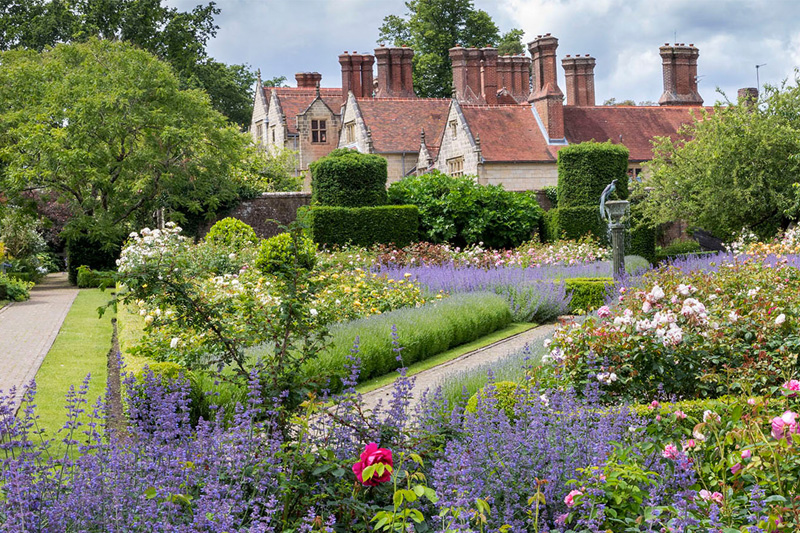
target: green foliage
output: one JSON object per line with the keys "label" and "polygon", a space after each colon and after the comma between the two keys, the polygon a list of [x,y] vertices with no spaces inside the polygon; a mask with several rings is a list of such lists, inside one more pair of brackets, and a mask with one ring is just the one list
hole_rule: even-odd
{"label": "green foliage", "polygon": [[512,421],[516,419],[515,410],[519,398],[518,387],[518,383],[511,381],[499,381],[501,382],[491,383],[475,393],[470,397],[465,406],[465,412],[476,414],[479,396],[484,400],[489,394],[496,400],[498,409],[502,409],[505,413],[508,419]]}
{"label": "green foliage", "polygon": [[211,244],[229,247],[237,250],[250,245],[254,245],[258,243],[258,238],[252,227],[245,223],[235,218],[227,217],[215,223],[208,232],[205,237],[205,241]]}
{"label": "green foliage", "polygon": [[610,278],[571,278],[563,280],[567,291],[572,293],[572,299],[570,303],[570,312],[581,310],[588,313],[604,305],[609,286],[614,286],[614,281]]}
{"label": "green foliage", "polygon": [[800,87],[796,78],[792,84],[785,82],[779,87],[766,85],[758,105],[716,105],[713,112],[698,111],[693,122],[682,127],[679,138],[659,138],[654,145],[654,158],[648,165],[652,175],[642,186],[652,187],[644,203],[648,219],[657,224],[681,219],[696,227],[704,228],[727,242],[745,226],[762,238],[768,238],[789,221],[784,211],[792,206],[794,194],[792,184],[798,181],[800,162]]}
{"label": "green foliage", "polygon": [[[402,366],[407,366],[431,357],[454,347],[484,336],[506,326],[511,323],[511,315],[507,302],[501,297],[493,294],[479,293],[458,294],[417,308],[402,309],[338,325],[331,328],[331,344],[314,360],[309,361],[305,366],[304,372],[308,380],[331,379],[330,386],[331,390],[341,390],[341,380],[348,371],[346,367],[354,342],[358,337],[361,362],[360,382],[386,374]],[[392,342],[392,329],[396,326],[397,332],[397,346]],[[397,361],[397,347],[401,347],[402,362]]]}
{"label": "green foliage", "polygon": [[[474,9],[472,0],[415,0],[405,3],[409,11],[405,18],[394,15],[386,16],[381,27],[378,42],[390,44],[394,46],[410,46],[415,52],[413,63],[413,80],[416,93],[421,97],[431,97],[450,98],[452,91],[452,69],[448,49],[458,44],[465,47],[480,47],[495,46],[500,39],[499,30],[488,14],[484,11]],[[513,45],[514,37],[520,38],[512,31],[503,36],[503,44],[509,47]]]}
{"label": "green foliage", "polygon": [[35,186],[55,195],[73,212],[63,231],[66,238],[87,235],[100,246],[122,242],[130,231],[152,224],[152,214],[162,207],[167,218],[178,221],[200,214],[207,216],[239,197],[241,184],[233,179],[249,152],[250,139],[233,128],[211,106],[207,96],[198,90],[184,90],[170,66],[130,44],[92,39],[83,44],[59,45],[47,52],[17,51],[4,52],[0,57],[4,67],[0,72],[0,123],[5,134],[0,142],[0,155],[7,165],[0,179],[0,187],[13,195]]}
{"label": "green foliage", "polygon": [[547,198],[551,203],[551,208],[558,208],[558,195],[557,197],[558,190],[558,186],[548,186],[543,189]]}
{"label": "green foliage", "polygon": [[601,243],[605,245],[609,242],[606,222],[600,218],[599,204],[573,207],[560,207],[547,212],[548,217],[545,227],[545,234],[549,241],[560,239],[579,239],[587,235],[592,235],[598,238]]}
{"label": "green foliage", "polygon": [[249,160],[250,165],[243,173],[241,179],[254,191],[258,193],[269,192],[285,192],[300,191],[302,187],[302,176],[294,174],[298,161],[298,152],[286,149],[282,149],[275,151],[267,151],[254,146],[251,152]]}
{"label": "green foliage", "polygon": [[328,206],[351,207],[376,206],[386,204],[387,162],[385,158],[372,154],[363,154],[355,150],[338,149],[309,165],[312,175],[312,200],[322,205]]}
{"label": "green foliage", "polygon": [[23,301],[30,299],[30,289],[34,286],[33,282],[25,281],[13,278],[4,273],[0,272],[0,300]]}
{"label": "green foliage", "polygon": [[667,246],[658,249],[656,253],[658,261],[666,260],[680,255],[697,253],[701,251],[701,246],[697,241],[691,240],[677,240],[679,241],[674,241]]}
{"label": "green foliage", "polygon": [[314,241],[322,245],[351,245],[368,247],[377,244],[393,244],[399,247],[407,246],[418,239],[419,227],[419,209],[412,205],[397,205],[395,206],[365,207],[352,208],[342,207],[312,206],[309,210],[311,232]]}
{"label": "green foliage", "polygon": [[409,176],[389,187],[389,201],[394,204],[412,204],[418,206],[420,213],[420,229],[426,240],[436,243],[448,242],[460,246],[482,242],[489,248],[511,248],[529,240],[536,229],[543,212],[537,201],[534,192],[508,192],[498,185],[480,186],[474,177],[454,177],[436,171],[420,176]]}
{"label": "green foliage", "polygon": [[74,284],[78,284],[78,267],[85,266],[93,270],[106,271],[116,269],[116,261],[119,256],[121,246],[118,244],[97,242],[93,240],[88,236],[80,235],[69,238],[66,243],[67,269],[69,281]]}
{"label": "green foliage", "polygon": [[656,231],[654,227],[650,226],[648,222],[641,219],[632,221],[633,226],[630,230],[629,237],[630,241],[626,253],[643,257],[652,263],[656,262],[656,251],[655,247]]}
{"label": "green foliage", "polygon": [[310,238],[301,233],[293,232],[284,232],[261,242],[255,264],[256,268],[265,273],[276,273],[291,269],[299,268],[305,270],[312,270],[316,262],[316,245]]}
{"label": "green foliage", "polygon": [[616,192],[610,199],[628,199],[628,185],[627,172],[629,151],[623,146],[609,143],[586,142],[568,146],[558,151],[558,208],[565,208],[592,205],[599,209],[600,196],[604,189],[612,180],[617,179]]}
{"label": "green foliage", "polygon": [[248,124],[251,117],[253,74],[243,65],[227,65],[209,58],[205,49],[207,41],[215,36],[218,28],[214,23],[214,18],[220,11],[213,2],[184,12],[164,4],[163,0],[120,0],[93,2],[24,0],[13,3],[13,7],[4,11],[0,24],[0,50],[20,49],[25,48],[40,51],[60,43],[82,42],[92,37],[114,41],[124,41],[153,54],[170,64],[177,74],[183,87],[203,89],[208,93],[215,108],[241,127]]}
{"label": "green foliage", "polygon": [[84,265],[81,265],[77,270],[77,286],[80,288],[102,288],[113,287],[116,283],[115,279],[116,271],[95,271]]}
{"label": "green foliage", "polygon": [[647,270],[651,267],[651,262],[645,258],[637,255],[625,255],[625,264],[626,272],[630,275],[632,275],[643,272]]}
{"label": "green foliage", "polygon": [[524,54],[526,50],[522,42],[522,38],[524,37],[524,31],[516,28],[510,30],[502,35],[497,46],[499,55],[511,55]]}

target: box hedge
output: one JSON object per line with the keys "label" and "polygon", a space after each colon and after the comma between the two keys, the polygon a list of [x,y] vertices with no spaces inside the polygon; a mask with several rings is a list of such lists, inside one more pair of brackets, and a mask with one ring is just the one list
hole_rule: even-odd
{"label": "box hedge", "polygon": [[112,271],[95,271],[84,265],[83,265],[78,268],[77,277],[77,286],[80,288],[105,288],[115,286],[115,276],[116,272]]}
{"label": "box hedge", "polygon": [[379,206],[387,203],[386,185],[387,181],[387,159],[373,154],[363,154],[354,150],[338,149],[309,165],[312,175],[312,201],[320,205],[346,207]]}
{"label": "box hedge", "polygon": [[590,312],[604,305],[608,289],[614,285],[614,280],[611,278],[572,278],[564,280],[567,292],[572,294],[572,298],[570,304],[570,313],[579,310]]}
{"label": "box hedge", "polygon": [[320,206],[311,206],[303,215],[310,227],[313,240],[321,245],[344,245],[349,244],[368,247],[374,244],[393,244],[399,247],[405,246],[417,240],[419,229],[419,213],[416,206],[385,206],[352,208]]}
{"label": "box hedge", "polygon": [[[475,340],[511,324],[511,313],[505,300],[500,296],[488,293],[468,293],[456,295],[415,308],[407,308],[336,325],[331,330],[330,344],[317,358],[308,362],[302,370],[309,381],[330,380],[329,388],[333,391],[341,390],[341,379],[350,373],[347,366],[355,341],[359,338],[359,354],[361,361],[360,382],[389,373],[402,366],[407,366],[437,355],[449,349]],[[396,327],[397,345],[392,342],[392,327]],[[401,347],[402,363],[397,360],[397,346]],[[327,383],[321,383],[327,388]]]}
{"label": "box hedge", "polygon": [[616,192],[612,199],[628,199],[628,183],[627,172],[629,151],[623,146],[610,143],[585,142],[561,148],[558,153],[558,175],[557,204],[560,209],[587,205],[598,206],[603,189],[616,178]]}

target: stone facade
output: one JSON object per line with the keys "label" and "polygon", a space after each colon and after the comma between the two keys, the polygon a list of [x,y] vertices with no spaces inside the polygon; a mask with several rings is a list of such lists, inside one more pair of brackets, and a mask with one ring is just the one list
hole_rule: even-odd
{"label": "stone facade", "polygon": [[[341,122],[339,115],[329,108],[321,98],[316,98],[304,112],[297,116],[297,132],[298,158],[299,162],[298,171],[304,175],[308,175],[309,164],[328,154],[336,148],[338,144]],[[313,131],[314,120],[318,125],[325,120],[324,139],[320,138],[322,131],[318,128],[316,132]]]}
{"label": "stone facade", "polygon": [[453,169],[460,158],[463,162],[460,175],[479,175],[479,166],[482,162],[479,146],[466,120],[458,102],[453,100],[447,118],[446,125],[443,129],[440,141],[440,147],[437,158],[433,167],[443,173],[454,174]]}
{"label": "stone facade", "polygon": [[548,186],[556,186],[558,178],[557,167],[555,163],[544,164],[534,163],[497,163],[485,162],[478,172],[480,184],[501,185],[507,190],[521,191],[530,190],[541,190]]}
{"label": "stone facade", "polygon": [[259,197],[243,201],[239,205],[226,215],[204,225],[198,233],[198,237],[203,237],[218,219],[229,217],[238,219],[252,226],[259,238],[268,238],[281,233],[280,225],[288,225],[296,219],[298,208],[309,205],[311,201],[311,194],[306,192],[278,192],[276,193],[264,193]]}

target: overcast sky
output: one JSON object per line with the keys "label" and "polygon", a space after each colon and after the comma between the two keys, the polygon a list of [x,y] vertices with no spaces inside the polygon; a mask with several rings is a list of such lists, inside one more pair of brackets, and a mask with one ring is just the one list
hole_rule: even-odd
{"label": "overcast sky", "polygon": [[[766,64],[759,69],[761,83],[777,84],[794,76],[794,69],[800,65],[800,0],[474,0],[475,6],[488,12],[503,32],[516,27],[525,31],[525,44],[539,34],[550,33],[559,39],[558,61],[567,54],[590,54],[597,59],[595,71],[596,100],[598,104],[609,98],[657,101],[663,90],[658,47],[667,42],[694,43],[700,50],[698,69],[700,94],[708,105],[721,98],[716,91],[718,86],[734,99],[738,88],[756,86],[756,64]],[[333,87],[341,85],[338,55],[344,51],[370,52],[374,49],[383,17],[390,14],[406,15],[404,0],[216,0],[221,12],[216,21],[220,27],[217,37],[207,46],[210,55],[225,63],[247,63],[254,69],[260,68],[264,79],[285,75],[294,86],[294,72],[315,71],[322,73],[322,86]],[[187,11],[200,2],[196,0],[166,0],[170,4]],[[564,89],[563,72],[560,68],[559,86]]]}

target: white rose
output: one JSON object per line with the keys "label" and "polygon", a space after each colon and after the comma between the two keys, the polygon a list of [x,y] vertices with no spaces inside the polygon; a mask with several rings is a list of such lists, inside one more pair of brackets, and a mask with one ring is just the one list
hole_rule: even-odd
{"label": "white rose", "polygon": [[776,325],[780,325],[784,323],[786,319],[786,318],[785,314],[781,313],[777,318],[776,316],[775,323]]}
{"label": "white rose", "polygon": [[174,349],[177,348],[179,342],[179,338],[175,337],[176,338],[172,338],[170,344],[170,348]]}

